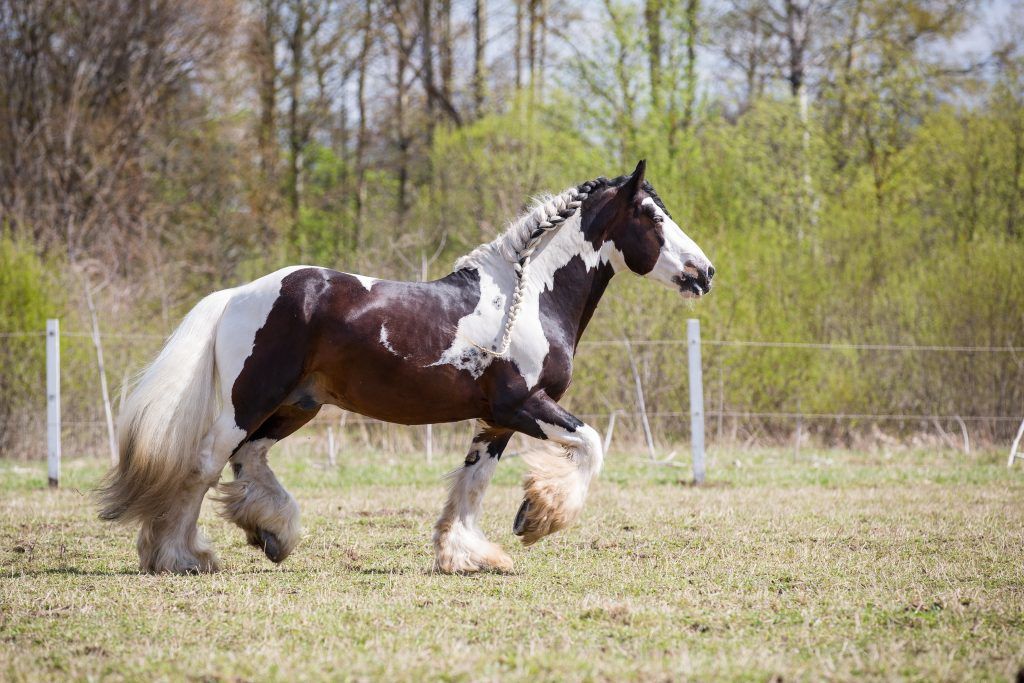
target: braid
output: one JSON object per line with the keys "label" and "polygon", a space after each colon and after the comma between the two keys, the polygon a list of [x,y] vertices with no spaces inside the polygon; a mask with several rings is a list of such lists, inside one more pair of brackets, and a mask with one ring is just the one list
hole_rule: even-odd
{"label": "braid", "polygon": [[550,199],[541,206],[543,212],[524,245],[514,255],[514,268],[517,279],[500,344],[497,349],[478,348],[494,356],[503,356],[508,352],[511,342],[513,328],[521,306],[526,284],[526,274],[534,253],[547,233],[554,230],[575,214],[582,204],[595,189],[609,182],[606,178],[601,177],[584,183]]}

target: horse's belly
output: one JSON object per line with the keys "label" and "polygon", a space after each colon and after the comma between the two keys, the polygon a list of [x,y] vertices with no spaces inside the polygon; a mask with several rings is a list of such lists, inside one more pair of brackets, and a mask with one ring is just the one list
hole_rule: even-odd
{"label": "horse's belly", "polygon": [[487,402],[479,385],[469,375],[444,366],[422,367],[410,362],[397,363],[385,358],[368,356],[345,364],[323,382],[327,401],[347,410],[378,419],[403,424],[423,424],[449,422],[488,416]]}

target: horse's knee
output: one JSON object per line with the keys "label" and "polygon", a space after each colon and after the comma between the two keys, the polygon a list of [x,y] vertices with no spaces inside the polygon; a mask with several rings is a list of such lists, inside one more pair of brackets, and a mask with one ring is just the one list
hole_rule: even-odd
{"label": "horse's knee", "polygon": [[567,441],[566,446],[575,451],[578,466],[590,476],[596,475],[602,469],[604,456],[602,441],[598,432],[587,424],[583,424],[573,432]]}

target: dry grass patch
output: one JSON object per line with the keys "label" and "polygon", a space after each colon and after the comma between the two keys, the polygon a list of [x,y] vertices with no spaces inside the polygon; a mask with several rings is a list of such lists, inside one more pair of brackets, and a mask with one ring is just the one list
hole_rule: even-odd
{"label": "dry grass patch", "polygon": [[1024,467],[1007,471],[999,455],[814,453],[798,460],[781,451],[715,452],[707,488],[684,487],[685,470],[647,466],[634,456],[612,453],[577,525],[528,549],[519,548],[510,530],[520,499],[521,462],[503,462],[487,503],[486,529],[517,561],[511,575],[450,576],[431,573],[430,530],[444,497],[443,465],[430,467],[411,456],[399,465],[385,465],[373,454],[354,455],[332,470],[311,457],[272,458],[280,477],[302,506],[305,536],[293,556],[277,568],[245,544],[242,533],[205,508],[201,522],[219,551],[225,572],[210,576],[139,576],[130,532],[98,521],[87,493],[102,472],[99,461],[70,461],[61,491],[46,491],[43,468],[0,462],[0,677],[13,681],[65,678],[256,680],[326,679],[449,680],[572,679],[861,679],[1012,679],[1024,662]]}

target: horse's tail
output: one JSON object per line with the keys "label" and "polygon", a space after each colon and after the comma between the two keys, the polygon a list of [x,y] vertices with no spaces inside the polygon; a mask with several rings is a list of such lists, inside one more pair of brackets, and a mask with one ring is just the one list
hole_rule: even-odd
{"label": "horse's tail", "polygon": [[133,521],[150,519],[167,509],[180,492],[180,485],[197,469],[201,441],[214,422],[219,408],[215,362],[215,337],[222,315],[232,295],[232,290],[223,290],[207,296],[192,309],[174,332],[152,364],[142,373],[121,409],[118,420],[119,464],[108,473],[99,491],[102,519]]}

